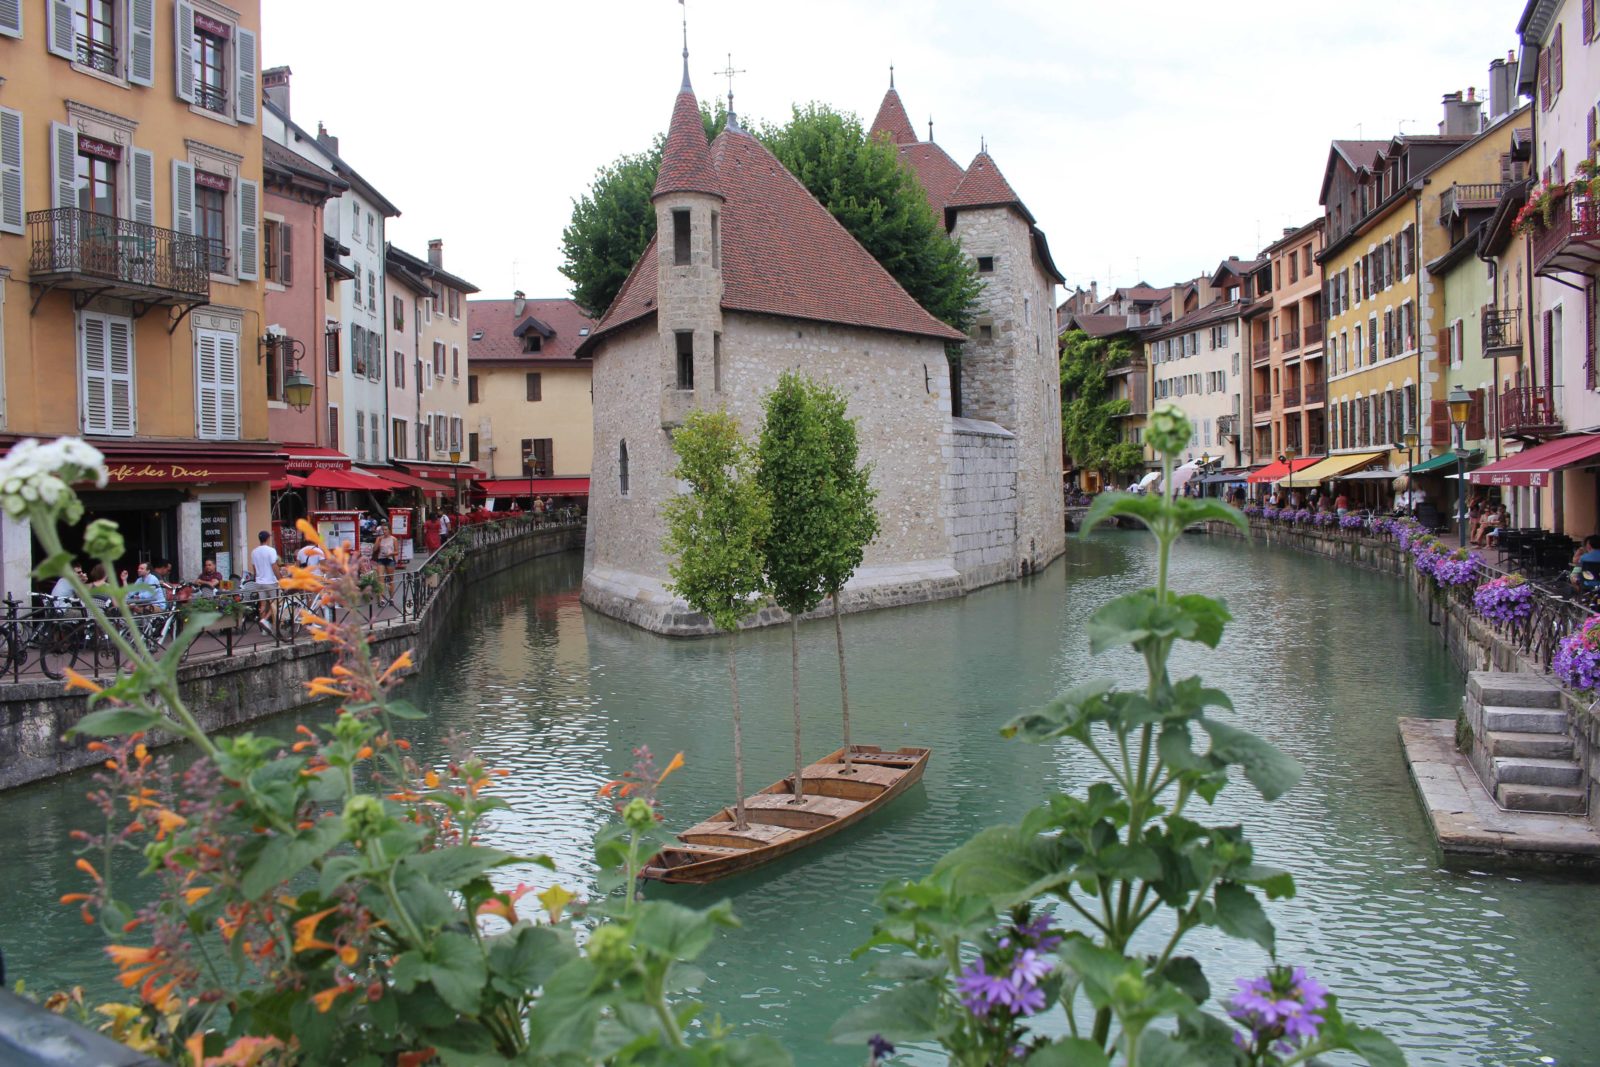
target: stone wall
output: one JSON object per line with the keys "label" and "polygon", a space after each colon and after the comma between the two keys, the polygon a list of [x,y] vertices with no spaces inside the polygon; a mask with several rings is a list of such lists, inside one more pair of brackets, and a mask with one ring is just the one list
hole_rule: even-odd
{"label": "stone wall", "polygon": [[948,526],[953,548],[954,564],[968,590],[1016,576],[1019,568],[1017,536],[1018,512],[1016,439],[1009,431],[991,422],[962,418],[954,419],[949,472],[946,476],[950,494]]}
{"label": "stone wall", "polygon": [[[1398,577],[1420,601],[1432,601],[1429,615],[1436,620],[1441,639],[1463,671],[1527,672],[1546,674],[1545,664],[1529,659],[1508,637],[1472,611],[1463,599],[1444,597],[1437,592],[1432,581],[1415,570],[1409,555],[1391,541],[1257,521],[1251,523],[1251,539],[1308,552]],[[1600,825],[1600,703],[1592,705],[1570,690],[1561,689],[1562,706],[1568,715],[1569,735],[1573,739],[1576,759],[1584,771],[1588,818]],[[1237,528],[1224,523],[1208,523],[1207,533],[1242,538]]]}
{"label": "stone wall", "polygon": [[[937,340],[731,311],[722,316],[722,390],[701,395],[698,366],[694,404],[728,410],[748,436],[760,429],[762,400],[784,370],[799,370],[842,391],[857,422],[862,461],[871,463],[882,532],[847,589],[843,604],[850,609],[894,605],[960,594],[963,585],[952,561],[947,526],[949,503],[945,464],[950,440],[947,361]],[[671,473],[676,461],[656,404],[659,330],[648,321],[606,341],[594,362],[596,447],[592,478],[583,598],[591,607],[656,632],[682,634],[710,632],[708,624],[665,590],[668,576],[661,505],[678,489]],[[622,442],[627,441],[630,485],[623,494],[618,466]],[[756,615],[752,626],[786,617],[769,611]]]}
{"label": "stone wall", "polygon": [[[307,681],[330,672],[334,657],[321,646],[307,642],[247,652],[187,665],[180,670],[180,690],[189,707],[206,731],[224,729],[314,702],[305,696]],[[91,765],[95,760],[82,741],[64,742],[63,736],[87,711],[86,697],[64,695],[62,682],[47,681],[0,685],[0,790]],[[536,557],[578,548],[581,532],[576,526],[541,530],[474,551],[442,586],[420,620],[392,625],[372,633],[372,646],[375,656],[387,660],[410,648],[420,663],[474,581]]]}

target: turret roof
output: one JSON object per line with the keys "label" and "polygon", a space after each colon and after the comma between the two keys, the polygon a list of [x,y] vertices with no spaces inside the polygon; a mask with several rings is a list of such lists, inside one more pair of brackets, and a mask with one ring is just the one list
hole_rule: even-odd
{"label": "turret roof", "polygon": [[916,143],[918,139],[896,89],[891,86],[886,93],[868,134],[872,136],[887,135],[893,144],[900,145]]}
{"label": "turret roof", "polygon": [[675,102],[652,199],[671,193],[694,192],[720,196],[721,190],[710,161],[710,153],[698,103],[685,71],[684,82]]}
{"label": "turret roof", "polygon": [[1006,206],[1013,207],[1032,224],[1035,220],[987,152],[980,151],[966,170],[964,178],[946,204],[947,208]]}

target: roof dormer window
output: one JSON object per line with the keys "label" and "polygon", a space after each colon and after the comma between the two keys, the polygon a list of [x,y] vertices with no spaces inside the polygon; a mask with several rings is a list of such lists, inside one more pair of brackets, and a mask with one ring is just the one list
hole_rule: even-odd
{"label": "roof dormer window", "polygon": [[541,351],[543,338],[538,332],[530,330],[523,337],[523,351],[529,353],[537,353]]}

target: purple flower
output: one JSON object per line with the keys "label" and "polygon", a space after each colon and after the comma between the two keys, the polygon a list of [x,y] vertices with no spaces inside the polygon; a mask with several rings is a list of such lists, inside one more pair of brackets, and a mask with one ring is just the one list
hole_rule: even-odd
{"label": "purple flower", "polygon": [[1261,977],[1238,980],[1239,992],[1230,1000],[1229,1015],[1248,1028],[1248,1033],[1237,1034],[1234,1041],[1242,1047],[1264,1050],[1269,1047],[1282,1054],[1291,1053],[1297,1046],[1314,1041],[1325,1018],[1320,1013],[1327,1005],[1327,989],[1308,975],[1302,967],[1274,966]]}
{"label": "purple flower", "polygon": [[964,1007],[975,1016],[986,1016],[994,1006],[1007,1003],[1010,997],[1009,985],[1004,977],[992,976],[986,973],[984,961],[980,959],[963,970],[955,983]]}
{"label": "purple flower", "polygon": [[1480,584],[1474,594],[1473,601],[1474,609],[1487,620],[1496,624],[1513,624],[1524,621],[1531,617],[1533,604],[1533,588],[1519,575],[1509,575]]}
{"label": "purple flower", "polygon": [[1577,690],[1592,690],[1600,686],[1600,616],[1590,616],[1581,629],[1561,640],[1552,661],[1551,670],[1564,684]]}
{"label": "purple flower", "polygon": [[1018,955],[1013,964],[1012,975],[1014,980],[1019,980],[1031,984],[1036,984],[1044,979],[1052,970],[1052,964],[1041,958],[1034,949],[1026,949]]}
{"label": "purple flower", "polygon": [[874,1034],[868,1040],[871,1064],[876,1064],[895,1054],[895,1046],[879,1034]]}
{"label": "purple flower", "polygon": [[1055,920],[1052,911],[1045,911],[1032,919],[1024,925],[1012,927],[1014,934],[1025,943],[1030,944],[1035,948],[1046,951],[1054,948],[1062,942],[1061,935],[1049,933]]}
{"label": "purple flower", "polygon": [[1431,572],[1436,582],[1442,587],[1465,585],[1475,580],[1481,568],[1482,560],[1481,555],[1462,549],[1452,553],[1441,553],[1436,556]]}
{"label": "purple flower", "polygon": [[1346,529],[1361,529],[1365,525],[1365,521],[1360,515],[1352,514],[1346,514],[1339,519],[1341,528]]}

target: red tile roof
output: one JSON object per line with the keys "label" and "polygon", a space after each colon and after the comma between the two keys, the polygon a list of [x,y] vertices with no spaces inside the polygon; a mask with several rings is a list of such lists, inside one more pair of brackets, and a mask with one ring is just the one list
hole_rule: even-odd
{"label": "red tile roof", "polygon": [[683,87],[676,99],[652,199],[668,193],[695,192],[721,195],[721,190],[710,161],[710,154],[697,100],[688,82],[686,73]]}
{"label": "red tile roof", "polygon": [[[745,131],[729,129],[711,145],[711,165],[725,197],[720,226],[724,309],[840,324],[955,341],[966,337],[926,312],[769,151]],[[583,349],[587,351],[602,335],[655,312],[658,280],[656,245],[652,240]]]}
{"label": "red tile roof", "polygon": [[970,164],[960,185],[947,202],[946,208],[1006,206],[1015,207],[1031,224],[1034,219],[986,151],[981,151]]}
{"label": "red tile roof", "polygon": [[887,135],[893,144],[900,145],[916,143],[918,139],[896,89],[891,86],[885,95],[869,132],[869,136]]}
{"label": "red tile roof", "polygon": [[[521,313],[517,315],[513,299],[467,300],[469,334],[468,363],[523,362],[571,362],[575,357],[576,348],[586,339],[580,331],[593,330],[594,322],[583,314],[574,300],[563,298],[526,300]],[[522,338],[515,333],[530,317],[550,327],[554,334],[542,339],[540,352],[524,352]]]}
{"label": "red tile roof", "polygon": [[931,141],[899,145],[900,160],[913,170],[925,190],[931,207],[941,215],[964,178],[964,170],[939,146]]}

